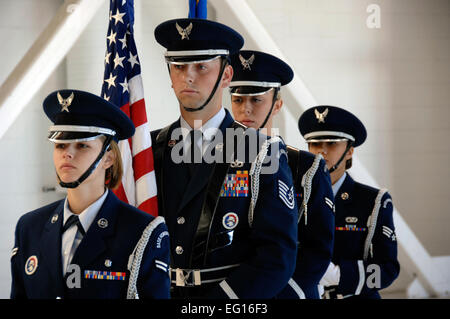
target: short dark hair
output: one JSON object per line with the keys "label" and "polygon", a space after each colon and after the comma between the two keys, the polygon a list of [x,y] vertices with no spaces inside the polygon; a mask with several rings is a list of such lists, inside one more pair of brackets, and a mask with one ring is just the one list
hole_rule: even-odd
{"label": "short dark hair", "polygon": [[346,170],[351,168],[352,166],[352,158],[351,158],[347,160],[345,164],[345,168]]}

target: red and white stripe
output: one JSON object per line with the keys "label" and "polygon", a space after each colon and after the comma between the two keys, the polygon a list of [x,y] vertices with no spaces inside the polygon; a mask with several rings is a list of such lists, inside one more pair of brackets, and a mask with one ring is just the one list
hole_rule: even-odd
{"label": "red and white stripe", "polygon": [[136,128],[136,131],[133,137],[119,142],[119,146],[122,156],[124,175],[123,173],[122,183],[114,192],[120,199],[142,210],[155,216],[158,216],[157,197],[157,189],[153,159],[152,144],[146,111],[143,89],[142,79],[140,75],[137,75],[128,81],[128,88],[130,96],[130,102],[120,108],[131,118]]}

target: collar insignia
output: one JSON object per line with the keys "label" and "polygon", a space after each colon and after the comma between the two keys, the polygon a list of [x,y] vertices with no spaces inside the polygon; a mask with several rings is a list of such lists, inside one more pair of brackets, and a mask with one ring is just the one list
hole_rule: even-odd
{"label": "collar insignia", "polygon": [[168,146],[171,147],[175,146],[177,142],[177,141],[172,139],[168,141]]}
{"label": "collar insignia", "polygon": [[341,199],[344,200],[348,200],[349,198],[349,194],[347,192],[343,192],[341,195]]}
{"label": "collar insignia", "polygon": [[56,222],[58,219],[58,214],[54,214],[52,217],[51,222],[52,224]]}

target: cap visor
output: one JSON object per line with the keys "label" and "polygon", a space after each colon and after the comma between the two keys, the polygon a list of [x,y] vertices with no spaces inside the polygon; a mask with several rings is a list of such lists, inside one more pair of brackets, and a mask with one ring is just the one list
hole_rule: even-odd
{"label": "cap visor", "polygon": [[250,86],[249,86],[238,86],[230,88],[230,91],[231,95],[244,96],[252,96],[261,95],[267,93],[268,91],[273,89],[273,87]]}
{"label": "cap visor", "polygon": [[220,57],[220,55],[213,56],[209,55],[201,55],[197,56],[166,56],[165,58],[167,63],[171,64],[180,65],[186,64],[203,63],[209,62],[214,60]]}
{"label": "cap visor", "polygon": [[57,131],[56,131],[50,133],[47,139],[55,143],[69,143],[87,141],[93,140],[97,138],[102,135],[98,133],[82,132]]}

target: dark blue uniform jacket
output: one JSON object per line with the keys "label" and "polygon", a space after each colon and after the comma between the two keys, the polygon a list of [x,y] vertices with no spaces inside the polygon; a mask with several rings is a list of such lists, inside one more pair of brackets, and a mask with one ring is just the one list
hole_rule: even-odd
{"label": "dark blue uniform jacket", "polygon": [[[71,263],[79,266],[81,279],[79,288],[69,288],[66,283],[76,281],[73,277],[69,278],[75,271],[63,277],[61,255],[61,236],[64,200],[58,201],[23,215],[17,223],[15,235],[15,248],[11,259],[12,281],[11,298],[41,298],[50,299],[58,298],[126,298],[129,275],[127,266],[129,259],[144,230],[154,217],[139,210],[119,200],[110,190],[104,203],[76,250]],[[169,265],[169,239],[166,225],[163,221],[154,229],[144,252],[138,278],[137,289],[140,298],[169,298],[170,283],[168,274],[163,264]],[[109,272],[101,279],[91,279],[88,271]],[[103,278],[107,275],[116,276],[114,280]],[[33,260],[33,265],[30,264],[29,260]]]}
{"label": "dark blue uniform jacket", "polygon": [[[272,298],[285,287],[294,270],[297,248],[297,222],[298,216],[291,172],[288,166],[284,143],[278,143],[279,151],[272,144],[269,148],[268,156],[274,152],[279,168],[274,174],[260,174],[258,182],[250,177],[251,163],[239,157],[235,163],[204,163],[199,165],[191,177],[186,163],[175,163],[171,157],[171,150],[175,142],[170,139],[172,130],[181,126],[178,120],[164,130],[169,134],[158,134],[162,131],[152,132],[160,212],[165,217],[169,230],[171,242],[171,268],[184,269],[186,277],[191,269],[203,270],[212,268],[216,271],[200,272],[201,285],[195,285],[193,280],[186,280],[186,286],[177,285],[176,280],[172,275],[173,297],[246,298]],[[226,129],[236,124],[227,109],[226,116],[219,128],[224,137],[223,144],[227,147]],[[252,182],[256,182],[259,188],[258,197],[253,214],[249,213],[252,194]],[[254,145],[243,139],[245,151]],[[225,267],[223,273],[216,269]]]}
{"label": "dark blue uniform jacket", "polygon": [[[334,241],[334,231],[335,219],[333,203],[333,194],[330,177],[324,160],[320,159],[316,168],[313,168],[316,157],[312,153],[288,147],[289,159],[289,165],[293,173],[297,197],[297,204],[301,213],[301,217],[298,224],[298,240],[299,246],[295,271],[287,287],[278,296],[278,298],[298,298],[319,299],[318,283],[327,269],[332,257]],[[311,191],[306,210],[302,210],[303,201],[305,196],[305,191],[302,185],[302,181],[303,177],[307,178],[310,173],[315,170],[311,184]]]}
{"label": "dark blue uniform jacket", "polygon": [[[333,257],[333,263],[339,265],[341,274],[340,280],[336,292],[344,297],[352,296],[366,298],[380,298],[378,291],[388,286],[397,278],[400,268],[397,258],[397,243],[393,218],[393,205],[391,197],[388,192],[380,193],[378,189],[356,182],[348,174],[335,197],[336,215],[336,222],[335,243]],[[381,197],[376,201],[379,193]],[[371,240],[367,239],[372,236]]]}

